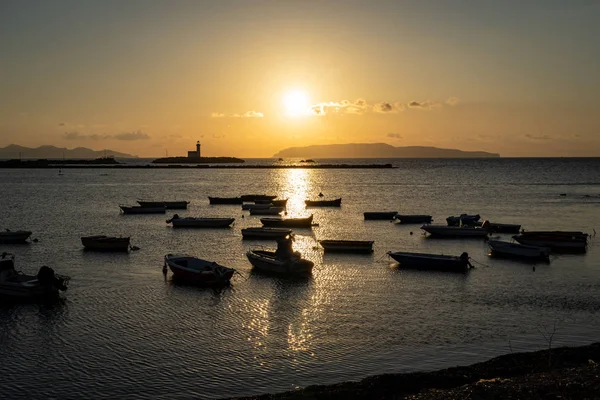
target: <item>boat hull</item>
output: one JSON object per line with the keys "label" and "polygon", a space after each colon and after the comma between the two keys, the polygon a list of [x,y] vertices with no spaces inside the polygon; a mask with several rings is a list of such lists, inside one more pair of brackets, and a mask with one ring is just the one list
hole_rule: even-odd
{"label": "boat hull", "polygon": [[468,226],[458,227],[453,226],[433,225],[423,225],[421,229],[429,233],[432,237],[447,238],[488,238],[488,231],[484,229],[480,228],[466,227]]}
{"label": "boat hull", "polygon": [[397,212],[393,211],[389,211],[391,212],[365,212],[363,213],[365,221],[366,220],[392,220],[397,214]]}
{"label": "boat hull", "polygon": [[292,229],[280,228],[270,228],[260,227],[258,228],[246,228],[241,230],[243,239],[256,239],[273,240],[287,236],[292,233]]}
{"label": "boat hull", "polygon": [[87,237],[82,237],[81,241],[86,250],[105,251],[128,251],[130,244],[130,237],[122,238],[103,236],[89,236]]}
{"label": "boat hull", "polygon": [[524,245],[550,248],[552,252],[565,253],[585,253],[587,250],[587,242],[578,240],[561,240],[556,238],[544,237],[542,236],[538,237],[531,235],[529,236],[517,235],[512,238],[519,243]]}
{"label": "boat hull", "polygon": [[138,204],[143,207],[164,207],[167,209],[187,209],[187,207],[189,203],[188,201],[165,201],[161,202],[149,201],[138,201]]}
{"label": "boat hull", "polygon": [[494,233],[519,233],[521,226],[522,225],[514,224],[506,224],[496,223],[490,222],[489,227],[490,231]]}
{"label": "boat hull", "polygon": [[307,275],[311,274],[314,264],[312,261],[300,258],[294,258],[287,260],[280,260],[275,257],[275,252],[256,250],[251,250],[246,253],[248,259],[255,269],[263,272],[280,275]]}
{"label": "boat hull", "polygon": [[457,272],[467,272],[469,269],[468,257],[449,256],[421,253],[399,252],[388,252],[388,255],[396,261],[403,267],[418,269]]}
{"label": "boat hull", "polygon": [[488,245],[490,248],[492,256],[521,259],[530,260],[548,260],[551,250],[550,248],[546,247],[531,246],[506,242],[500,241],[489,241]]}
{"label": "boat hull", "polygon": [[167,222],[171,222],[174,228],[228,228],[236,220],[233,218],[182,218],[180,219],[172,219]]}
{"label": "boat hull", "polygon": [[250,211],[250,215],[278,215],[284,211],[284,207],[270,207],[266,208],[255,208],[248,210]]}
{"label": "boat hull", "polygon": [[120,206],[121,209],[124,214],[165,214],[166,212],[166,208],[164,207],[151,207],[133,206],[129,207],[127,206]]}
{"label": "boat hull", "polygon": [[243,202],[241,198],[240,197],[228,198],[208,197],[209,199],[209,203],[212,205],[225,205],[238,204],[242,204]]}
{"label": "boat hull", "polygon": [[312,224],[313,216],[305,218],[261,218],[261,223],[266,227],[276,227],[299,228],[311,228]]}
{"label": "boat hull", "polygon": [[32,232],[28,231],[6,231],[4,232],[0,232],[0,243],[11,244],[26,243],[28,238],[31,236]]}
{"label": "boat hull", "polygon": [[395,216],[396,221],[397,219],[402,224],[406,224],[427,223],[431,223],[433,219],[432,216],[428,215],[401,215],[399,214]]}
{"label": "boat hull", "polygon": [[355,253],[373,253],[373,241],[363,241],[341,240],[320,240],[319,243],[323,248],[327,252]]}
{"label": "boat hull", "polygon": [[315,200],[313,201],[309,200],[305,200],[305,205],[308,207],[341,207],[341,203],[342,199],[338,198],[339,199],[329,200]]}
{"label": "boat hull", "polygon": [[250,194],[248,195],[242,195],[240,199],[244,202],[269,201],[273,200],[278,196],[274,195],[254,194]]}
{"label": "boat hull", "polygon": [[173,274],[174,280],[184,283],[196,285],[224,285],[229,284],[235,270],[231,268],[224,267],[216,263],[188,256],[167,255],[165,258],[165,263],[169,268]]}

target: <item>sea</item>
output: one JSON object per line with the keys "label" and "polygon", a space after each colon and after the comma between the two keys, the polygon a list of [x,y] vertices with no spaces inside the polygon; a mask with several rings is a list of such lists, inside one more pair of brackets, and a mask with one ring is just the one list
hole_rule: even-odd
{"label": "sea", "polygon": [[[33,230],[31,244],[0,246],[0,251],[16,255],[16,268],[34,275],[43,264],[72,279],[60,302],[52,305],[1,303],[0,312],[0,399],[208,399],[282,392],[314,385],[352,381],[378,374],[433,370],[478,362],[503,354],[569,345],[585,345],[600,340],[600,238],[593,238],[600,225],[600,158],[509,159],[419,159],[315,160],[319,163],[392,163],[393,169],[61,169],[0,169],[0,229]],[[364,211],[397,211],[402,214],[430,214],[439,225],[450,215],[475,212],[491,222],[521,224],[523,229],[584,231],[591,234],[587,254],[553,255],[549,263],[534,264],[491,258],[484,239],[434,239],[424,236],[419,225],[402,225],[388,221],[364,221]],[[295,230],[294,248],[316,264],[310,277],[299,279],[274,277],[254,272],[245,254],[252,248],[273,248],[275,243],[242,240],[241,228],[260,225],[259,217],[250,216],[237,205],[209,205],[207,196],[237,196],[243,194],[270,194],[289,199],[287,211],[289,217],[314,215],[314,228]],[[238,270],[229,287],[218,289],[183,286],[172,281],[171,271],[163,275],[164,255],[185,252]],[[236,217],[233,227],[225,229],[174,229],[164,221],[172,215],[122,215],[119,204],[135,204],[138,199],[191,201],[188,210],[174,210],[181,216]],[[467,251],[476,267],[465,274],[419,271],[402,268],[387,256],[388,250],[457,255]],[[121,254],[84,252],[80,237],[97,234],[129,236],[139,250]],[[324,254],[317,241],[323,239],[374,240],[373,255]],[[315,199],[320,192],[327,198],[343,198],[341,208],[305,208],[304,199]],[[247,160],[247,164],[269,164],[274,160]],[[493,235],[510,242],[511,234]]]}

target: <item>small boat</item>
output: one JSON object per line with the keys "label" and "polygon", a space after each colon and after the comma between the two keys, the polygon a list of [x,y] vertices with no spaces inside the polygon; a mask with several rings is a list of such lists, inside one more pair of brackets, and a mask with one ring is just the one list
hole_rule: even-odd
{"label": "small boat", "polygon": [[125,206],[121,205],[119,206],[124,214],[166,214],[166,209],[164,206],[160,207],[153,207],[131,206]]}
{"label": "small boat", "polygon": [[342,199],[338,198],[339,199],[327,200],[305,200],[305,203],[307,207],[340,207]]}
{"label": "small boat", "polygon": [[271,200],[271,205],[274,206],[282,207],[286,207],[288,199],[278,199],[280,200],[274,199],[276,200]]}
{"label": "small boat", "polygon": [[325,251],[332,252],[341,252],[364,253],[373,253],[373,245],[374,241],[366,241],[344,240],[320,240],[319,243],[324,249]]}
{"label": "small boat", "polygon": [[223,205],[224,204],[241,204],[243,203],[242,198],[238,197],[231,197],[227,198],[219,197],[210,197],[209,195],[209,203],[213,205],[219,204]]}
{"label": "small boat", "polygon": [[187,207],[190,202],[188,201],[146,201],[138,200],[138,204],[143,207],[164,207],[167,209],[187,209]]}
{"label": "small boat", "polygon": [[174,279],[185,283],[203,285],[225,285],[229,283],[236,269],[234,269],[222,266],[217,263],[201,259],[187,255],[180,255],[168,254],[164,257],[165,267],[167,266],[171,269]]}
{"label": "small boat", "polygon": [[288,199],[282,199],[278,200],[257,200],[256,199],[255,204],[247,204],[251,206],[256,205],[260,206],[261,205],[267,205],[272,206],[285,207],[287,203]]}
{"label": "small boat", "polygon": [[260,250],[249,250],[246,254],[253,267],[260,271],[271,273],[286,275],[305,275],[310,274],[314,265],[313,261],[307,260],[302,258],[299,252],[294,252],[292,248],[292,238],[289,236],[277,239],[278,246],[276,251]]}
{"label": "small boat", "polygon": [[589,235],[586,233],[578,231],[524,231],[520,234],[524,236],[529,236],[553,238],[559,240],[572,240],[587,241]]}
{"label": "small boat", "polygon": [[10,244],[17,243],[26,243],[28,238],[31,236],[32,232],[30,231],[25,231],[21,230],[17,231],[11,231],[7,229],[6,231],[0,232],[0,243]]}
{"label": "small boat", "polygon": [[431,215],[401,215],[399,214],[395,216],[396,221],[397,219],[402,224],[423,223],[427,224],[431,223],[433,219]]}
{"label": "small boat", "polygon": [[491,240],[488,243],[491,250],[491,254],[494,256],[500,256],[518,258],[533,260],[548,260],[551,250],[549,247],[542,247],[525,245],[507,242],[503,241]]}
{"label": "small boat", "polygon": [[429,225],[424,225],[420,228],[427,232],[432,236],[439,237],[468,237],[487,238],[489,233],[487,229],[480,227],[461,226]]}
{"label": "small boat", "polygon": [[480,215],[478,214],[473,215],[465,214],[461,214],[461,215],[457,217],[455,216],[451,216],[447,218],[446,219],[448,226],[452,226],[467,225],[476,223],[480,219]]}
{"label": "small boat", "polygon": [[294,218],[272,217],[260,218],[261,223],[266,227],[278,227],[301,228],[309,228],[312,226],[313,216],[312,213],[309,217],[303,218]]}
{"label": "small boat", "polygon": [[0,260],[0,296],[16,300],[51,300],[57,298],[60,291],[66,291],[70,278],[68,277],[56,274],[53,269],[47,266],[42,266],[36,275],[27,275],[20,271],[15,271],[14,255],[6,253],[2,253]]}
{"label": "small boat", "polygon": [[549,232],[534,234],[530,232],[513,236],[513,239],[519,243],[525,245],[543,247],[549,247],[554,252],[562,252],[585,253],[587,249],[587,234],[571,232],[576,234],[574,235],[564,235],[564,233],[547,233]]}
{"label": "small boat", "polygon": [[363,213],[365,221],[366,220],[392,220],[398,213],[395,211],[384,211],[380,212],[365,212]]}
{"label": "small boat", "polygon": [[113,237],[102,235],[91,236],[81,237],[81,241],[83,245],[86,249],[92,250],[113,251],[128,251],[130,244],[130,237]]}
{"label": "small boat", "polygon": [[235,220],[235,218],[215,218],[193,217],[187,217],[181,218],[176,214],[170,219],[166,220],[166,223],[171,223],[174,228],[184,227],[191,228],[226,228],[230,226]]}
{"label": "small boat", "polygon": [[459,256],[453,256],[432,254],[405,252],[388,252],[387,254],[396,261],[403,267],[437,270],[455,272],[467,272],[472,265],[470,263],[468,253],[464,252]]}
{"label": "small boat", "polygon": [[251,227],[249,228],[245,228],[241,230],[242,235],[243,239],[275,239],[291,235],[292,230],[287,228],[280,228],[258,227]]}
{"label": "small boat", "polygon": [[515,224],[506,224],[490,222],[489,225],[489,230],[494,233],[519,233],[520,229],[521,229],[521,225]]}
{"label": "small boat", "polygon": [[243,202],[254,202],[264,200],[272,201],[273,200],[278,196],[274,195],[256,194],[248,194],[246,195],[242,195],[241,198]]}
{"label": "small boat", "polygon": [[242,210],[262,209],[266,209],[271,207],[273,206],[269,203],[265,204],[259,204],[246,203],[242,204]]}
{"label": "small boat", "polygon": [[250,215],[278,215],[284,211],[284,207],[270,207],[266,208],[255,208],[248,210],[250,211]]}

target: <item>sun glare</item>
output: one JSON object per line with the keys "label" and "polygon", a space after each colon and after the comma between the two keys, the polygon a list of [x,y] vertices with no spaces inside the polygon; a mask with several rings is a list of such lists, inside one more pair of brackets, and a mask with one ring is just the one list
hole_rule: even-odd
{"label": "sun glare", "polygon": [[307,93],[301,90],[296,90],[286,93],[283,97],[283,105],[284,105],[286,114],[290,116],[297,116],[307,114],[309,109],[309,99]]}

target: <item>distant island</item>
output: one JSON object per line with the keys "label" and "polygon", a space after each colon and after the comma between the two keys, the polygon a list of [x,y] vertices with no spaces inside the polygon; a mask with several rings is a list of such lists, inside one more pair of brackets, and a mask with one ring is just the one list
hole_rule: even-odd
{"label": "distant island", "polygon": [[60,167],[69,166],[96,165],[98,166],[123,165],[118,162],[112,157],[101,157],[103,158],[91,159],[45,159],[27,160],[13,159],[2,161],[0,161],[0,168],[37,168]]}
{"label": "distant island", "polygon": [[12,144],[0,149],[0,158],[5,159],[59,159],[63,158],[76,159],[96,159],[108,156],[123,158],[137,158],[137,156],[106,149],[106,150],[97,151],[86,148],[78,147],[73,149],[54,147],[56,146],[46,145],[35,148],[30,148]]}
{"label": "distant island", "polygon": [[433,147],[417,146],[396,147],[385,143],[352,143],[348,144],[316,145],[301,147],[295,147],[284,149],[272,156],[275,158],[285,157],[292,158],[304,158],[308,157],[315,158],[499,158],[500,154],[481,151],[465,151],[454,149],[445,149]]}
{"label": "distant island", "polygon": [[214,164],[237,163],[244,163],[245,160],[233,157],[167,157],[154,160],[152,163],[157,164]]}

